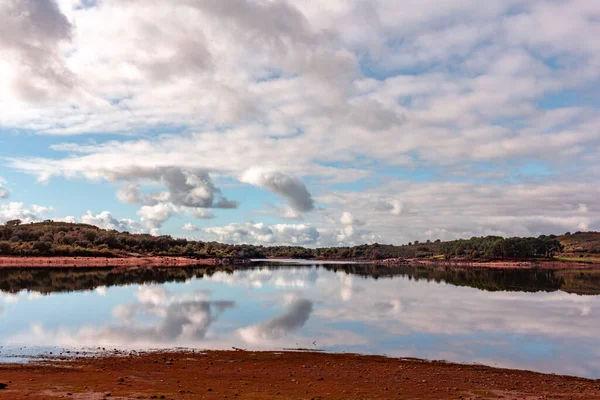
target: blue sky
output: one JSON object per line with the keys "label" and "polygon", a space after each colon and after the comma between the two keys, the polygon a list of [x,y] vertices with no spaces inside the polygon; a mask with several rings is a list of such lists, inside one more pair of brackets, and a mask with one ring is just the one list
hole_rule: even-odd
{"label": "blue sky", "polygon": [[600,127],[600,45],[593,39],[600,34],[600,5],[584,0],[489,1],[455,0],[448,2],[378,0],[366,3],[357,1],[306,2],[243,0],[191,3],[185,1],[129,2],[64,0],[16,1],[0,4],[0,25],[6,27],[0,43],[0,222],[18,217],[26,222],[49,218],[90,223],[106,228],[241,243],[329,246],[377,242],[394,243],[488,235],[520,236],[600,229],[599,178]]}

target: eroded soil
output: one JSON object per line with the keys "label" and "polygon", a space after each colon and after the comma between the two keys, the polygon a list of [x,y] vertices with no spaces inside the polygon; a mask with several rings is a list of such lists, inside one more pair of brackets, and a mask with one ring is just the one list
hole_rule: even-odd
{"label": "eroded soil", "polygon": [[125,267],[129,266],[150,267],[179,267],[199,265],[214,265],[219,264],[220,260],[210,258],[208,259],[196,259],[184,257],[152,256],[154,257],[116,257],[112,258],[104,257],[64,257],[60,256],[42,257],[33,257],[5,256],[0,258],[0,268],[5,267],[9,268],[21,267],[25,268],[34,267],[62,268],[69,267],[83,267],[87,268],[94,267]]}
{"label": "eroded soil", "polygon": [[211,351],[206,353],[190,352],[149,353],[68,360],[52,360],[37,364],[21,365],[10,364],[0,365],[0,381],[8,386],[0,391],[0,399],[49,399],[58,398],[83,399],[336,399],[600,399],[600,381],[478,366],[358,355],[293,352]]}

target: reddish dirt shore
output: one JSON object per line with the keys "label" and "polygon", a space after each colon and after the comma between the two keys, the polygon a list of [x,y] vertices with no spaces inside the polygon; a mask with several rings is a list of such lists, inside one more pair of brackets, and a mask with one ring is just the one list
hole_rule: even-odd
{"label": "reddish dirt shore", "polygon": [[600,269],[600,263],[591,263],[571,261],[550,260],[546,261],[480,261],[432,259],[387,259],[380,262],[386,265],[402,264],[411,265],[422,265],[426,266],[433,265],[437,266],[442,265],[446,266],[487,268],[508,269],[550,269],[554,270],[567,269]]}
{"label": "reddish dirt shore", "polygon": [[0,268],[5,267],[110,267],[132,266],[155,267],[181,267],[195,265],[214,265],[219,264],[221,260],[215,259],[196,259],[184,257],[131,257],[117,258],[95,257],[20,257],[10,256],[8,257],[0,257]]}
{"label": "reddish dirt shore", "polygon": [[51,399],[56,398],[87,399],[347,399],[600,399],[600,380],[593,380],[471,365],[465,365],[407,359],[395,359],[376,356],[295,352],[280,352],[215,351],[206,353],[182,352],[158,353],[45,362],[33,365],[0,364],[0,382],[5,383],[7,388],[0,390],[0,399]]}

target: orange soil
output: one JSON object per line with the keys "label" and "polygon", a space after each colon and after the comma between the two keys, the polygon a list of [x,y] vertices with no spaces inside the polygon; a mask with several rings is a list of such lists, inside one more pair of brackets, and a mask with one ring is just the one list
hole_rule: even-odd
{"label": "orange soil", "polygon": [[8,386],[0,392],[0,399],[51,399],[60,397],[74,399],[162,399],[544,399],[600,399],[600,380],[593,380],[479,366],[358,355],[297,352],[280,352],[214,351],[205,353],[183,352],[149,353],[58,361],[56,360],[28,365],[0,364],[0,381]]}
{"label": "orange soil", "polygon": [[439,265],[463,267],[476,267],[506,269],[551,269],[555,270],[562,269],[596,269],[600,268],[600,263],[589,263],[570,261],[549,260],[539,261],[484,261],[456,260],[452,259],[448,260],[440,259],[386,259],[381,262],[388,265],[392,264],[425,265]]}
{"label": "orange soil", "polygon": [[5,267],[110,267],[133,266],[156,267],[180,267],[196,265],[212,265],[219,264],[220,260],[216,259],[196,259],[184,257],[166,257],[162,256],[152,257],[132,257],[118,258],[96,257],[26,257],[11,256],[7,257],[0,257],[0,268]]}

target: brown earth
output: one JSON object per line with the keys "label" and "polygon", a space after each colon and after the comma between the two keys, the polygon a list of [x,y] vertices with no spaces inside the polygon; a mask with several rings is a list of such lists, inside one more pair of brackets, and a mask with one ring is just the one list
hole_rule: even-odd
{"label": "brown earth", "polygon": [[472,365],[453,364],[444,362],[386,358],[379,356],[293,352],[212,351],[204,353],[182,351],[176,352],[135,354],[65,360],[52,360],[34,364],[0,364],[0,381],[8,386],[0,392],[0,399],[52,399],[57,398],[82,399],[350,399],[600,399],[600,380],[594,380]]}
{"label": "brown earth", "polygon": [[600,269],[600,263],[554,260],[533,261],[525,260],[489,261],[478,261],[454,259],[447,260],[443,259],[387,259],[381,261],[382,264],[391,265],[397,264],[418,265],[428,266],[433,265],[437,266],[442,265],[447,266],[488,268],[507,269],[547,269],[552,270],[571,269]]}
{"label": "brown earth", "polygon": [[[250,260],[242,259],[218,259],[214,258],[200,259],[176,256],[153,256],[131,257],[66,257],[60,256],[38,257],[0,256],[0,268],[5,267],[95,267],[130,267],[134,266],[147,267],[180,267],[200,265],[247,264]],[[396,264],[405,265],[440,265],[464,267],[478,267],[508,269],[596,269],[600,268],[600,263],[552,260],[544,261],[477,261],[453,259],[449,260],[439,259],[404,259],[400,258],[374,261],[378,264],[392,265]],[[350,259],[348,260],[327,260],[331,261],[346,261],[375,262],[372,260],[362,260]]]}
{"label": "brown earth", "polygon": [[221,264],[224,260],[209,258],[211,259],[198,259],[183,257],[171,257],[159,256],[110,258],[106,257],[29,257],[8,256],[4,257],[0,257],[0,268],[5,267],[111,267],[128,267],[132,266],[155,267],[180,267],[196,265],[212,265]]}

